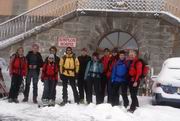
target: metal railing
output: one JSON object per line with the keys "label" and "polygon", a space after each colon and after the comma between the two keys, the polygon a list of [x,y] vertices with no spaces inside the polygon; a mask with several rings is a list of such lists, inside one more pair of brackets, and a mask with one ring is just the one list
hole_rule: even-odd
{"label": "metal railing", "polygon": [[60,16],[62,16],[71,12],[77,9],[77,4],[76,0],[49,0],[49,1],[28,11],[13,18],[0,24],[0,41],[5,40],[18,35],[26,32],[34,28],[50,21]]}
{"label": "metal railing", "polygon": [[130,12],[130,11],[137,12],[154,12],[154,13],[163,11],[171,13],[177,16],[178,17],[180,17],[180,9],[178,8],[178,4],[177,4],[173,1],[177,1],[180,4],[179,0],[49,0],[49,1],[24,13],[14,18],[0,24],[0,41],[9,39],[16,36],[29,31],[38,26],[40,26],[53,20],[57,18],[77,10],[96,10],[103,11],[114,10]]}
{"label": "metal railing", "polygon": [[163,8],[163,4],[164,0],[79,0],[78,5],[79,5],[78,7],[79,9],[83,9],[100,10],[119,10],[136,11],[161,11]]}

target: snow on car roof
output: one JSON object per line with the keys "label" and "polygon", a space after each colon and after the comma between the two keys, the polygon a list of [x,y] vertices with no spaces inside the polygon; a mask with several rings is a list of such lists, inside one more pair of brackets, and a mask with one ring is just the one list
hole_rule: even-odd
{"label": "snow on car roof", "polygon": [[177,58],[171,58],[167,59],[164,63],[164,66],[170,68],[180,68],[180,57],[175,57]]}

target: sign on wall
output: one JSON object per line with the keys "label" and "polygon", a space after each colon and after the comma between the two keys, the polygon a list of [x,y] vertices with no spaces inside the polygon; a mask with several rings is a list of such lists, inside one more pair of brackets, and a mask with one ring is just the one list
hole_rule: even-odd
{"label": "sign on wall", "polygon": [[76,47],[77,39],[75,38],[63,37],[59,37],[58,42],[58,46],[61,47]]}

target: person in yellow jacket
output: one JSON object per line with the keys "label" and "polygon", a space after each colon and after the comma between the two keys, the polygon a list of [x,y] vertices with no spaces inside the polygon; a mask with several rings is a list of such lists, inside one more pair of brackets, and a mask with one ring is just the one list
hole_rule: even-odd
{"label": "person in yellow jacket", "polygon": [[73,53],[72,49],[71,47],[67,47],[66,49],[66,53],[60,60],[60,77],[62,81],[63,88],[62,93],[63,91],[63,102],[60,103],[61,106],[65,105],[68,101],[68,95],[67,90],[68,80],[70,84],[73,92],[74,98],[75,103],[79,103],[79,97],[75,82],[76,76],[78,74],[79,68],[79,62],[78,60]]}

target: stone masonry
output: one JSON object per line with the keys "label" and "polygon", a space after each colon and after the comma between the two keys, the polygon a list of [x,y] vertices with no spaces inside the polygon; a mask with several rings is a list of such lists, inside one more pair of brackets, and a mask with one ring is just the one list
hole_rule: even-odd
{"label": "stone masonry", "polygon": [[0,51],[0,56],[8,60],[10,53],[14,52],[18,46],[23,46],[25,49],[25,53],[27,53],[31,47],[32,43],[38,43],[40,46],[40,50],[45,58],[48,54],[49,47],[55,44],[58,48],[58,56],[62,56],[63,52],[63,48],[58,47],[58,39],[60,37],[70,37],[77,38],[77,46],[74,50],[78,56],[81,48],[86,47],[91,51],[89,52],[95,51],[98,46],[99,42],[104,35],[113,31],[121,31],[126,32],[132,35],[136,40],[140,51],[142,56],[146,55],[149,61],[150,66],[154,67],[156,75],[160,71],[162,63],[166,59],[170,57],[179,56],[180,54],[179,50],[180,46],[180,28],[176,25],[174,25],[167,21],[159,17],[149,16],[146,15],[145,17],[132,15],[119,15],[117,16],[113,14],[108,14],[110,15],[99,13],[99,14],[95,13],[97,14],[78,15],[62,23],[56,25],[49,29],[38,34],[34,35],[29,38],[22,41],[5,49]]}

